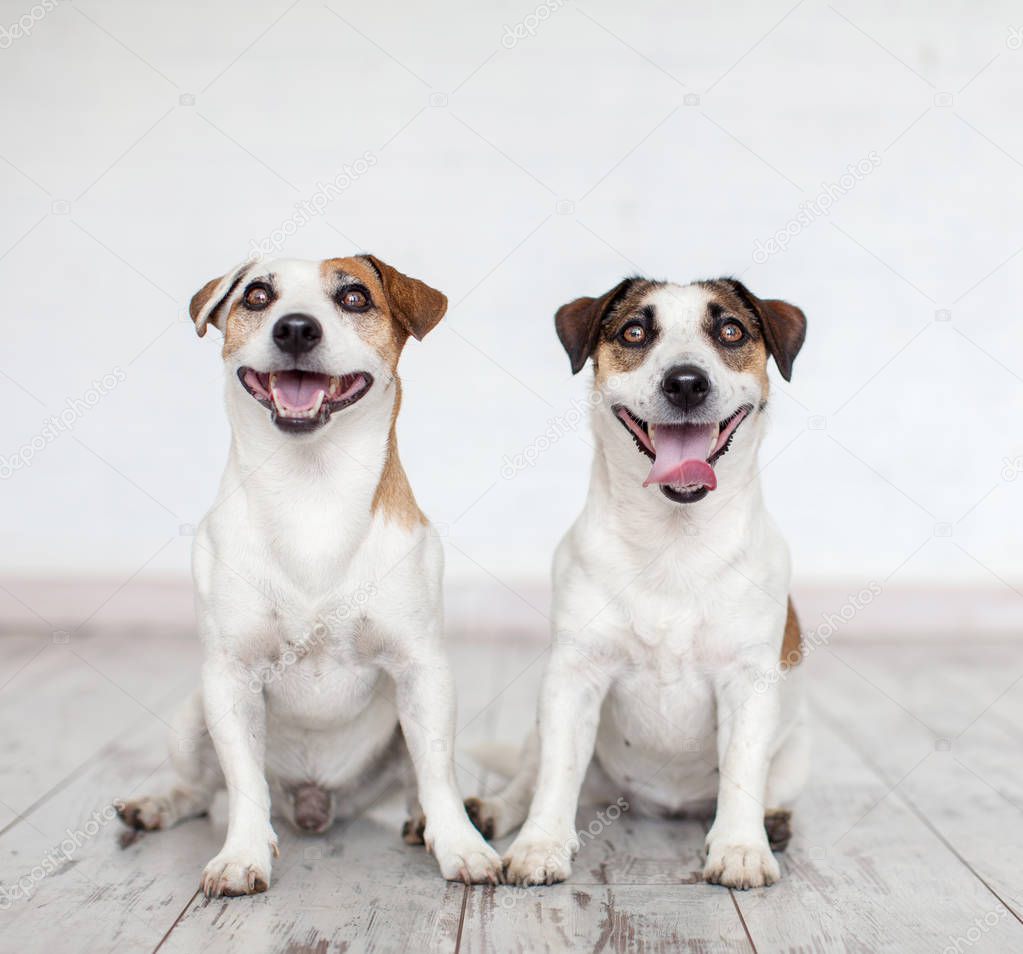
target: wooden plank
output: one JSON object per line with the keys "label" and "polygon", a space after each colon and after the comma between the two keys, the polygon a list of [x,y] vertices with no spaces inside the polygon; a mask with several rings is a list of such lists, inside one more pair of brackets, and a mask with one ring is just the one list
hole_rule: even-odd
{"label": "wooden plank", "polygon": [[402,812],[393,810],[372,813],[319,837],[305,838],[280,825],[281,857],[276,863],[270,892],[256,897],[210,901],[197,897],[161,947],[161,954],[188,953],[209,949],[226,952],[260,950],[286,951],[409,952],[454,952],[465,888],[442,880],[433,859],[423,849],[404,845],[399,835]]}
{"label": "wooden plank", "polygon": [[[983,720],[989,728],[996,727],[1001,730],[1008,745],[1023,746],[1023,652],[1019,644],[1008,645],[1000,643],[981,645],[960,642],[948,664],[953,671],[951,676],[956,692],[977,699],[978,709],[977,721]],[[983,666],[975,657],[983,654]]]}
{"label": "wooden plank", "polygon": [[[812,783],[798,806],[793,843],[782,861],[784,880],[770,889],[734,894],[699,882],[703,828],[698,824],[637,818],[626,813],[584,846],[570,883],[546,889],[463,887],[440,881],[432,858],[397,837],[405,806],[393,797],[366,816],[317,839],[299,836],[281,827],[282,854],[268,895],[208,903],[194,896],[200,870],[223,839],[224,811],[119,848],[120,824],[102,815],[111,798],[154,785],[147,777],[164,762],[166,720],[177,701],[150,702],[199,657],[170,635],[145,640],[145,652],[124,651],[124,635],[110,632],[76,646],[83,657],[157,713],[152,716],[86,663],[75,664],[48,649],[0,694],[0,713],[19,719],[18,759],[43,767],[30,770],[29,794],[57,778],[48,798],[0,839],[0,881],[8,891],[23,877],[32,897],[0,904],[0,929],[8,947],[53,953],[152,949],[166,937],[160,951],[259,950],[439,951],[460,952],[604,950],[750,951],[742,916],[760,952],[941,951],[963,939],[971,952],[1023,950],[1023,927],[998,901],[1020,904],[1020,876],[1010,850],[1023,799],[1010,728],[1023,723],[1023,685],[1014,646],[924,648],[916,645],[837,646],[844,663],[822,650],[813,656],[815,701],[824,718],[817,732]],[[531,640],[481,644],[452,642],[460,706],[457,758],[465,788],[494,783],[464,751],[487,738],[520,745],[534,717],[543,643]],[[2,638],[14,650],[0,664],[9,674],[36,651],[35,637]],[[48,711],[34,701],[55,688],[79,701]],[[64,858],[58,852],[69,828],[85,835]],[[89,756],[111,740],[111,728],[125,733],[96,759]],[[581,806],[577,825],[592,821],[594,806]],[[57,869],[38,878],[32,872],[55,858]],[[31,724],[17,715],[34,705]],[[89,711],[110,707],[116,718]]]}
{"label": "wooden plank", "polygon": [[[167,833],[147,836],[124,850],[119,846],[123,828],[110,810],[111,800],[151,788],[154,782],[150,777],[166,759],[166,728],[160,719],[140,710],[132,716],[132,731],[0,839],[0,877],[5,894],[0,895],[0,921],[5,945],[11,950],[45,950],[50,954],[152,950],[196,891],[200,869],[218,847],[208,822],[200,819]],[[174,704],[158,710],[166,719]],[[161,660],[150,659],[155,670]]]}
{"label": "wooden plank", "polygon": [[0,833],[30,806],[81,767],[89,765],[103,746],[136,724],[138,718],[169,697],[183,697],[198,678],[199,648],[195,638],[175,630],[116,630],[96,635],[71,636],[67,643],[53,641],[50,637],[30,637],[29,649],[19,665],[7,665],[8,678],[0,693],[0,718],[22,727],[22,731],[3,733],[0,756]]}
{"label": "wooden plank", "polygon": [[1004,904],[1010,912],[1004,919],[1016,933],[1015,945],[1023,945],[1018,919],[1023,907],[1023,875],[1012,852],[1006,850],[1006,833],[1018,829],[1023,784],[1010,757],[1011,743],[1003,729],[985,717],[991,706],[1018,675],[1018,655],[1008,646],[986,650],[975,646],[966,654],[950,651],[941,658],[921,647],[895,645],[879,651],[842,645],[835,653],[821,653],[814,679],[816,704],[835,729],[849,741],[892,793],[883,803],[904,804],[972,880],[973,886],[962,893],[971,903],[950,922],[948,915],[957,903],[935,909],[933,918],[945,924],[951,933],[968,928],[963,915],[990,912]]}
{"label": "wooden plank", "polygon": [[[758,950],[776,952],[896,952],[908,954],[942,951],[958,936],[967,934],[978,920],[991,920],[973,951],[1009,951],[1023,946],[1023,929],[961,862],[949,851],[888,782],[882,779],[825,723],[815,726],[812,781],[795,809],[793,839],[782,859],[782,879],[771,888],[735,893],[736,902]],[[872,707],[860,696],[858,709],[860,721],[870,722]],[[836,691],[829,682],[826,695]]]}
{"label": "wooden plank", "polygon": [[553,954],[582,951],[603,952],[689,952],[707,954],[722,952],[748,952],[753,951],[726,890],[662,885],[575,886],[566,884],[548,887],[528,888],[497,887],[477,888],[470,893],[459,952],[463,954]]}

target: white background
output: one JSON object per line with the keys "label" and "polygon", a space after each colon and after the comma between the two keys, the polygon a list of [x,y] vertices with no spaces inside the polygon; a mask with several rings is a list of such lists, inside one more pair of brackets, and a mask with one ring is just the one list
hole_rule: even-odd
{"label": "white background", "polygon": [[[399,427],[402,456],[423,509],[446,530],[451,580],[536,581],[546,576],[551,548],[581,506],[591,453],[586,427],[562,437],[512,480],[501,477],[503,459],[522,452],[585,397],[586,374],[573,379],[552,328],[555,307],[580,294],[599,294],[630,272],[682,280],[734,273],[759,295],[788,298],[806,310],[810,335],[788,386],[775,375],[772,430],[762,453],[767,500],[789,537],[800,581],[1023,584],[1019,538],[1023,484],[1004,462],[1023,453],[1023,324],[1018,317],[1023,237],[1022,11],[1008,3],[873,3],[639,4],[573,0],[539,11],[534,3],[225,2],[148,4],[123,0],[62,0],[23,36],[0,38],[4,115],[0,130],[0,286],[3,290],[0,456],[9,461],[93,381],[119,368],[125,380],[0,484],[4,535],[0,575],[186,574],[190,539],[179,528],[197,522],[212,500],[227,448],[217,333],[198,341],[185,315],[192,292],[237,261],[355,158],[370,153],[374,165],[285,244],[284,253],[316,258],[367,250],[446,291],[453,306],[437,331],[404,355],[405,400]],[[857,161],[876,151],[881,165],[761,265],[752,253]],[[9,28],[32,9],[30,0],[0,3],[0,25]],[[535,35],[501,41],[528,18]]]}

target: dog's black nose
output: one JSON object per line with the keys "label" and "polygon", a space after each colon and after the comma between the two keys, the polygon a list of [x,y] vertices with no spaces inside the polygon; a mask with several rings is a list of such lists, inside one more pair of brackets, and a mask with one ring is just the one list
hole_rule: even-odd
{"label": "dog's black nose", "polygon": [[670,369],[663,378],[661,387],[664,394],[671,403],[688,412],[703,403],[710,391],[710,383],[705,373],[694,365],[679,365]]}
{"label": "dog's black nose", "polygon": [[283,316],[275,324],[273,330],[273,338],[278,347],[284,352],[295,355],[308,352],[318,344],[322,337],[322,326],[316,319],[308,315],[295,313]]}

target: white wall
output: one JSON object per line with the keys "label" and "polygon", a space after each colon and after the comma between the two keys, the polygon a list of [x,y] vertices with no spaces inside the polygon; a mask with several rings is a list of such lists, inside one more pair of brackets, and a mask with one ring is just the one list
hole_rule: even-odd
{"label": "white wall", "polygon": [[[50,11],[38,5],[30,36],[0,35],[0,74],[5,104],[0,132],[0,286],[3,290],[0,453],[7,462],[91,382],[119,369],[125,379],[0,485],[4,532],[0,574],[112,574],[184,572],[189,542],[178,527],[197,522],[212,499],[227,444],[216,334],[200,342],[185,319],[189,295],[279,226],[346,164],[367,153],[374,165],[285,244],[285,253],[316,258],[368,249],[446,291],[453,305],[440,330],[406,352],[402,455],[424,509],[448,529],[451,577],[526,579],[545,575],[551,549],[584,497],[590,451],[585,428],[563,437],[514,479],[502,478],[502,460],[525,449],[586,394],[553,336],[553,310],[575,295],[601,292],[632,271],[681,280],[733,273],[760,295],[786,297],[805,308],[811,328],[791,385],[776,380],[772,432],[763,453],[767,499],[789,534],[800,578],[861,582],[898,572],[897,581],[1023,582],[1018,532],[1023,511],[1023,481],[1005,480],[1003,459],[1022,454],[1023,324],[1018,317],[1023,237],[1023,50],[1017,49],[1023,15],[1011,3],[884,3],[636,4],[566,0],[509,50],[501,37],[540,8],[524,3],[370,4],[319,0],[146,4],[124,0],[63,0]],[[880,165],[764,263],[753,252],[855,163],[875,152]],[[4,0],[0,24],[8,29],[33,6]]]}

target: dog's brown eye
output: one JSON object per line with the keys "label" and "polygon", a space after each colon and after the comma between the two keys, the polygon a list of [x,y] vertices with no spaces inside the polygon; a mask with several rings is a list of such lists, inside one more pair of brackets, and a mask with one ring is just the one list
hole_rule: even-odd
{"label": "dog's brown eye", "polygon": [[647,332],[643,325],[636,323],[629,323],[622,331],[620,335],[623,341],[628,344],[633,345],[643,344],[647,337]]}
{"label": "dog's brown eye", "polygon": [[343,308],[353,311],[361,311],[366,309],[370,303],[367,293],[360,289],[356,288],[347,288],[341,294],[340,301]]}
{"label": "dog's brown eye", "polygon": [[260,310],[264,309],[269,305],[271,298],[269,290],[265,286],[259,285],[253,285],[245,293],[244,302],[247,307],[252,310]]}
{"label": "dog's brown eye", "polygon": [[736,344],[742,341],[745,337],[745,331],[737,322],[729,321],[722,324],[718,332],[719,339],[726,344]]}

